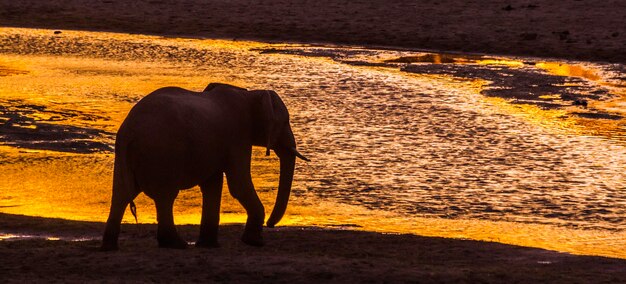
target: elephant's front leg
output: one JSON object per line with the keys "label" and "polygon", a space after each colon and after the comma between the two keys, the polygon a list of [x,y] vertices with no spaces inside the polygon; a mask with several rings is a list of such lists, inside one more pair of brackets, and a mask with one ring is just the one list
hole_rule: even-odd
{"label": "elephant's front leg", "polygon": [[196,243],[196,246],[201,247],[218,247],[218,234],[220,214],[220,209],[223,180],[223,174],[221,171],[217,174],[216,174],[200,185],[203,201],[201,222],[199,239]]}
{"label": "elephant's front leg", "polygon": [[187,247],[187,243],[181,239],[176,230],[173,218],[173,204],[175,199],[178,194],[178,190],[170,191],[164,190],[155,198],[154,198],[157,211],[157,222],[158,220],[157,238],[160,247],[167,248],[183,249]]}
{"label": "elephant's front leg", "polygon": [[245,162],[230,168],[225,172],[230,193],[234,197],[242,204],[246,211],[248,216],[242,240],[246,244],[254,246],[263,246],[262,230],[265,217],[265,213],[263,205],[257,195],[253,185],[250,173],[250,162],[248,158],[247,163]]}

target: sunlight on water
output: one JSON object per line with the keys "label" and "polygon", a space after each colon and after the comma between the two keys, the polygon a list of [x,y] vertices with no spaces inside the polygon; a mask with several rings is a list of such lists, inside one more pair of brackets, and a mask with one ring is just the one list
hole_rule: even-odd
{"label": "sunlight on water", "polygon": [[[559,62],[541,62],[536,64],[537,67],[543,69],[552,74],[562,76],[582,78],[591,81],[595,82],[611,91],[615,97],[611,99],[591,102],[589,106],[626,116],[626,83],[623,79],[619,77],[624,75],[619,73],[615,74],[603,74],[602,70],[594,70],[591,66],[566,64]],[[608,125],[605,121],[600,121],[606,123],[601,127],[597,128],[602,135],[607,135],[607,131],[600,131],[603,129],[609,129],[613,131],[617,130],[623,133],[625,124],[623,121],[614,121]],[[589,129],[594,129],[593,125],[596,120],[587,120],[583,119],[579,121],[581,125],[587,125]],[[612,75],[619,78],[608,78]]]}
{"label": "sunlight on water", "polygon": [[[0,29],[0,144],[0,212],[103,222],[108,214],[113,160],[112,147],[116,130],[134,103],[156,88],[173,85],[200,91],[210,82],[227,82],[250,88],[276,89],[290,109],[293,128],[301,151],[314,160],[309,163],[298,162],[290,207],[281,225],[307,225],[341,227],[391,233],[403,233],[494,241],[578,253],[626,258],[626,171],[626,146],[613,129],[624,127],[623,119],[600,119],[572,115],[585,110],[573,107],[547,109],[531,104],[516,104],[505,98],[481,95],[490,81],[426,72],[406,72],[392,66],[369,66],[321,56],[257,51],[293,46],[217,40],[175,39],[136,35],[63,31],[59,36],[48,30]],[[262,149],[255,149],[253,159],[253,181],[268,213],[272,209],[279,172],[276,156],[265,157]],[[482,64],[517,72],[529,66],[515,59],[467,59],[433,54],[429,57],[401,61],[397,64]],[[178,224],[198,224],[202,201],[198,188],[181,192],[175,204],[175,219]],[[222,223],[245,222],[244,209],[224,191]],[[393,51],[327,49],[322,53],[342,52],[362,60],[398,57]],[[136,200],[140,222],[156,222],[153,202],[142,195]],[[558,74],[602,81],[602,72]],[[621,100],[590,101],[590,106],[605,104],[620,109]],[[543,98],[557,100],[562,96],[557,91]],[[124,222],[135,222],[128,213]]]}
{"label": "sunlight on water", "polygon": [[[598,230],[578,230],[546,225],[480,220],[451,220],[415,217],[328,201],[311,195],[293,197],[288,212],[281,224],[283,226],[315,226],[341,228],[393,233],[413,233],[426,236],[438,236],[500,242],[510,244],[551,249],[580,254],[600,255],[626,258],[626,254],[622,248],[626,245],[626,231],[617,232]],[[45,159],[50,155],[39,151],[26,158],[32,162],[26,167],[22,164],[0,165],[0,179],[12,178],[6,188],[18,188],[10,194],[3,196],[2,204],[20,204],[13,207],[4,207],[1,211],[6,213],[90,221],[104,221],[108,212],[110,180],[113,159],[111,155],[64,155],[58,159]],[[253,175],[255,184],[268,214],[273,204],[277,177],[275,157],[265,158],[262,149],[256,149]],[[180,193],[175,205],[175,220],[177,224],[199,224],[201,203],[199,189],[195,188]],[[221,223],[245,223],[245,212],[237,202],[225,192],[223,199]],[[140,223],[156,223],[155,209],[151,200],[142,195],[136,200]],[[125,222],[134,223],[133,217],[127,212]]]}
{"label": "sunlight on water", "polygon": [[570,76],[579,77],[595,81],[601,80],[601,77],[597,74],[591,70],[580,66],[571,65],[558,62],[542,62],[537,64],[537,67],[544,69],[553,74],[564,76]]}
{"label": "sunlight on water", "polygon": [[[52,236],[29,235],[23,234],[4,234],[0,233],[0,241],[22,240],[35,239],[41,239],[49,241],[54,241],[61,240],[61,238]],[[71,239],[71,241],[85,241],[82,239]]]}

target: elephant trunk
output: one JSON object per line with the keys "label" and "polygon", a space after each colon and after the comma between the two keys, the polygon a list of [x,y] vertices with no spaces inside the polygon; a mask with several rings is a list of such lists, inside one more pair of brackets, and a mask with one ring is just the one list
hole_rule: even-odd
{"label": "elephant trunk", "polygon": [[280,173],[277,197],[273,210],[267,222],[267,227],[273,228],[282,218],[286,210],[290,194],[294,173],[296,155],[292,153],[288,150],[282,151],[277,151],[275,150],[280,159]]}

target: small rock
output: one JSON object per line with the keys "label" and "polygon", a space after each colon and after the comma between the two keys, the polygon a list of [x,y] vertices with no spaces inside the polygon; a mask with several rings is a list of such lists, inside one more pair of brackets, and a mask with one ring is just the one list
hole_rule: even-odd
{"label": "small rock", "polygon": [[619,33],[617,32],[615,32],[610,35],[613,37],[618,37],[619,35]]}
{"label": "small rock", "polygon": [[515,9],[510,5],[505,6],[507,7],[502,8],[502,10],[509,11],[511,11]]}
{"label": "small rock", "polygon": [[61,34],[62,32],[58,30],[56,30],[55,29],[54,34]]}

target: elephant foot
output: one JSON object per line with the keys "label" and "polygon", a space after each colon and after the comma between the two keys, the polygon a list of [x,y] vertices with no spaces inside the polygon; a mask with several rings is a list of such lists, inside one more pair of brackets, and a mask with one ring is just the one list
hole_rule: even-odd
{"label": "elephant foot", "polygon": [[114,251],[118,250],[118,245],[119,227],[117,227],[107,224],[107,227],[102,238],[102,243],[100,249],[100,251]]}
{"label": "elephant foot", "polygon": [[167,226],[159,224],[157,231],[157,238],[159,245],[159,247],[164,248],[180,249],[184,249],[188,246],[187,242],[180,238],[180,237],[176,230],[173,226]]}
{"label": "elephant foot", "polygon": [[201,248],[216,248],[220,247],[220,245],[217,241],[217,240],[210,241],[204,240],[198,240],[195,245],[196,247]]}
{"label": "elephant foot", "polygon": [[262,228],[260,229],[254,228],[256,229],[249,229],[247,225],[246,228],[242,237],[242,241],[246,244],[252,246],[259,247],[264,246],[264,242],[262,236]]}
{"label": "elephant foot", "polygon": [[118,250],[118,240],[117,235],[116,233],[113,237],[112,234],[107,232],[103,237],[102,242],[100,249],[100,251],[114,251]]}
{"label": "elephant foot", "polygon": [[103,243],[100,248],[100,251],[106,252],[107,251],[117,251],[119,249],[117,245],[118,244]]}

